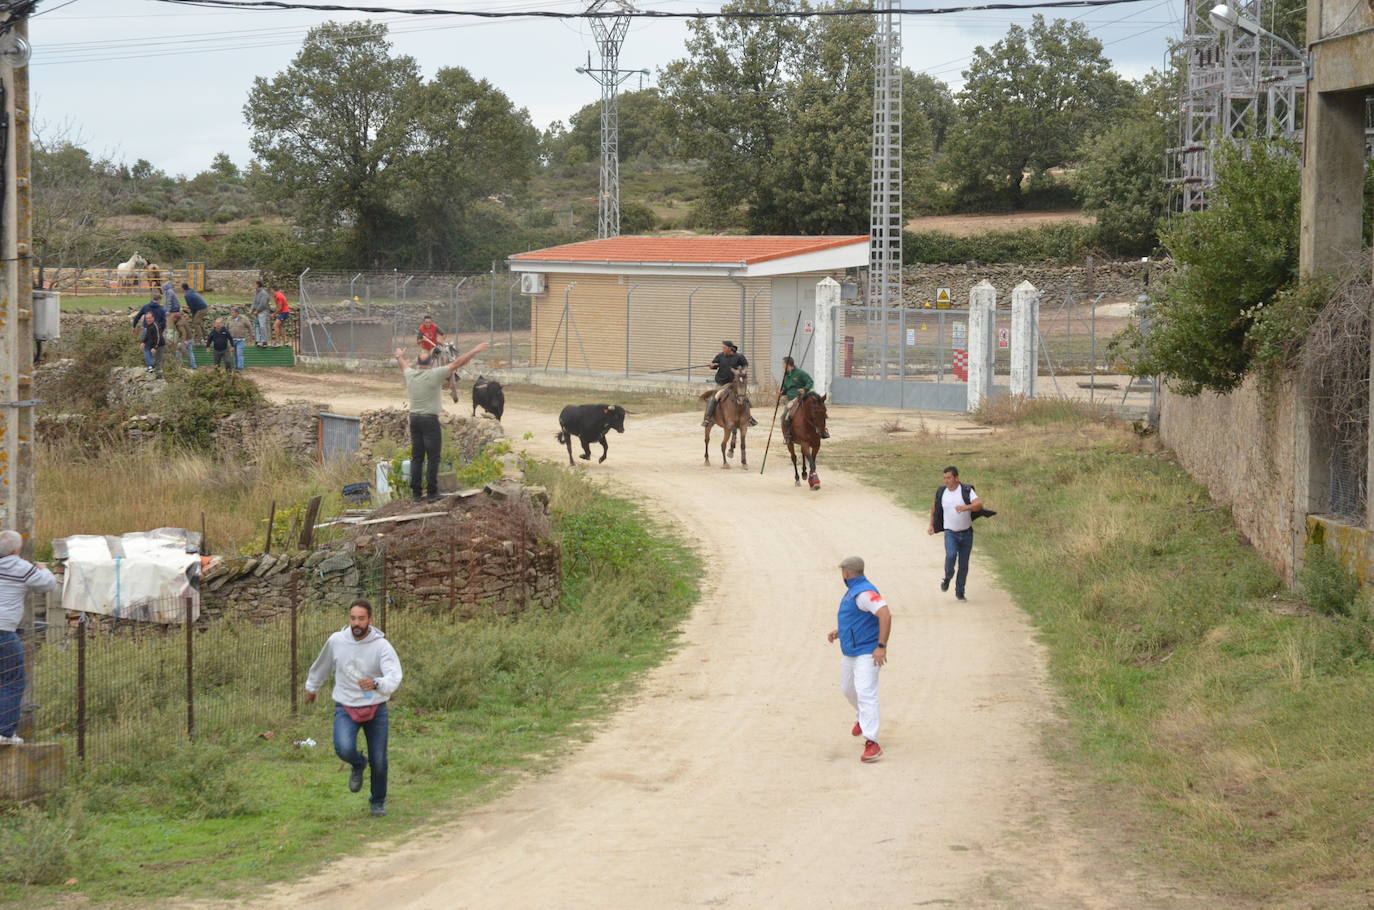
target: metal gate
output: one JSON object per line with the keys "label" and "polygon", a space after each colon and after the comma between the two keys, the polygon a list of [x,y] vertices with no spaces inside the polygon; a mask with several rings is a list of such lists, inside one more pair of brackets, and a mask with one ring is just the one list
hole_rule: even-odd
{"label": "metal gate", "polygon": [[967,345],[968,313],[962,310],[899,309],[848,305],[834,309],[831,396],[836,403],[929,410],[965,411],[967,407]]}
{"label": "metal gate", "polygon": [[319,416],[319,450],[321,462],[326,462],[338,458],[350,458],[356,456],[360,447],[360,418],[322,412]]}

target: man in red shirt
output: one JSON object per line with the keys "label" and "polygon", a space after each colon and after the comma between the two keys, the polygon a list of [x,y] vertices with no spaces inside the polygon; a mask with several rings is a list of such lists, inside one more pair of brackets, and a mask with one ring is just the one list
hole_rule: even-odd
{"label": "man in red shirt", "polygon": [[272,287],[272,293],[276,310],[272,326],[273,344],[278,345],[285,343],[286,323],[290,316],[290,309],[287,299],[282,291],[277,287]]}
{"label": "man in red shirt", "polygon": [[418,330],[417,337],[418,345],[422,353],[431,353],[445,341],[445,335],[439,328],[430,315],[426,314],[423,318]]}

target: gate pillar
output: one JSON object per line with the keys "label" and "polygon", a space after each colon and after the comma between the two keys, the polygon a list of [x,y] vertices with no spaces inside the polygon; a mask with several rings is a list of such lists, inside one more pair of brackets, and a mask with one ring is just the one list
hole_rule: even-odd
{"label": "gate pillar", "polygon": [[1038,325],[1040,295],[1036,287],[1028,281],[1023,281],[1012,290],[1012,322],[1010,335],[1011,353],[1010,393],[1026,398],[1034,398],[1037,369],[1039,332]]}
{"label": "gate pillar", "polygon": [[[815,298],[815,311],[813,316],[814,346],[814,389],[817,394],[828,394],[831,377],[835,366],[832,362],[834,345],[832,339],[833,315],[841,300],[841,285],[832,278],[826,277],[817,284]],[[797,342],[804,348],[804,341],[800,335]]]}
{"label": "gate pillar", "polygon": [[975,411],[990,398],[993,384],[996,333],[996,288],[985,278],[970,290],[968,333],[968,363],[967,408],[969,412]]}

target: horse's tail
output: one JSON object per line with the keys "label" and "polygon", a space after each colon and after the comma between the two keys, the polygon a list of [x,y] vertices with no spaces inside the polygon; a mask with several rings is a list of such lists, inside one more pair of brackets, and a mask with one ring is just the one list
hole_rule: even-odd
{"label": "horse's tail", "polygon": [[703,400],[703,401],[712,396],[719,390],[713,389],[704,392],[699,395],[699,400]]}

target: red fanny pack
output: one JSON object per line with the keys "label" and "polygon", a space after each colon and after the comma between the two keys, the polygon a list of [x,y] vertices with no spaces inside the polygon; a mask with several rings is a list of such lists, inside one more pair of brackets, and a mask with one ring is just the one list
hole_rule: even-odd
{"label": "red fanny pack", "polygon": [[357,706],[346,706],[345,704],[344,708],[354,722],[361,723],[372,721],[381,705]]}

